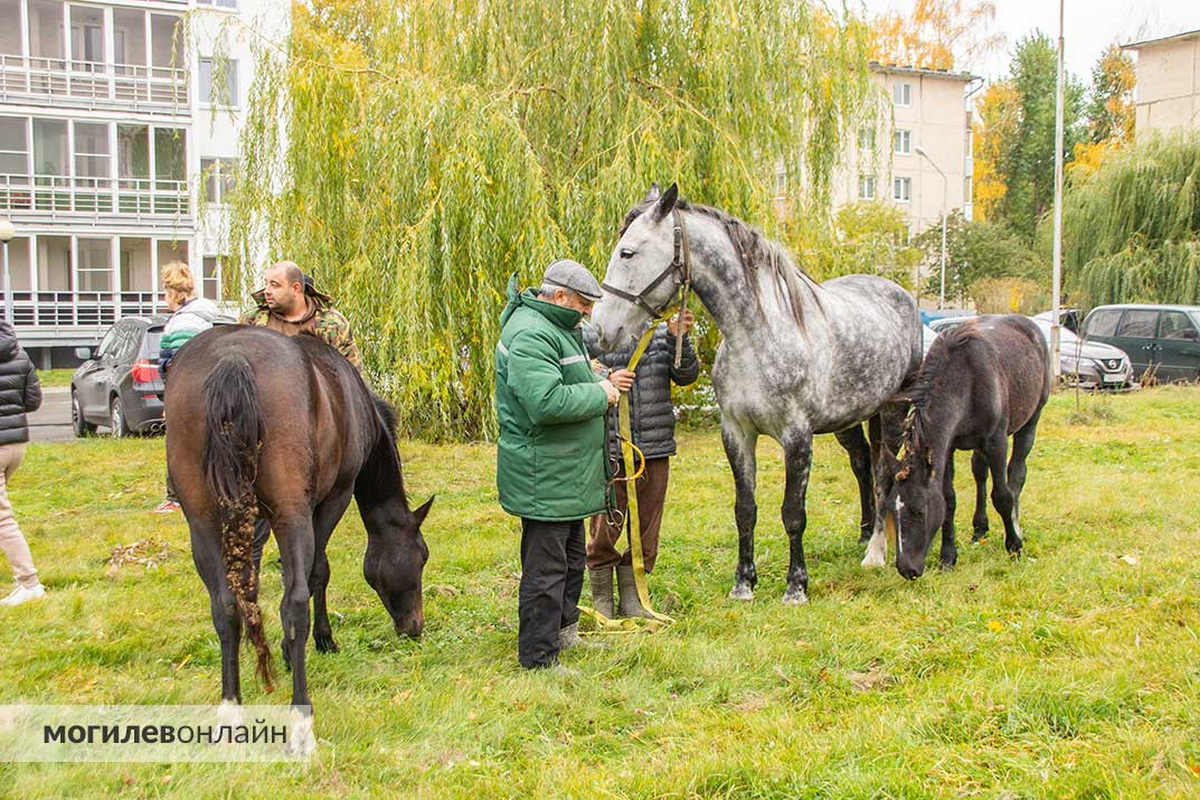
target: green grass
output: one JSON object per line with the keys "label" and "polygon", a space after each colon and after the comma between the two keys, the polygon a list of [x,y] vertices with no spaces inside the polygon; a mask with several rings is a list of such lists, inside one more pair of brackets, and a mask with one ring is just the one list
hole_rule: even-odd
{"label": "green grass", "polygon": [[[844,456],[829,436],[818,441],[809,500],[810,605],[782,606],[787,546],[778,518],[783,462],[773,442],[760,443],[758,599],[750,605],[726,599],[736,558],[731,479],[715,433],[687,433],[675,463],[653,596],[679,622],[664,633],[609,636],[610,648],[563,657],[585,675],[575,680],[522,672],[515,661],[518,526],[494,502],[494,448],[403,443],[406,477],[414,502],[439,495],[425,529],[432,557],[426,572],[426,634],[418,643],[399,639],[360,572],[364,533],[353,509],[333,539],[330,605],[341,653],[308,657],[321,750],[310,765],[90,764],[0,765],[0,795],[8,797],[358,797],[1079,798],[1200,797],[1200,618],[1196,598],[1200,492],[1200,388],[1168,388],[1082,402],[1103,411],[1078,415],[1070,392],[1054,397],[1044,418],[1023,503],[1026,557],[1015,563],[1004,556],[1001,538],[962,548],[957,571],[906,583],[893,571],[860,570],[855,486]],[[204,590],[191,564],[184,521],[147,513],[162,497],[163,441],[94,439],[31,447],[11,495],[51,595],[38,603],[0,612],[0,703],[207,703],[219,697],[219,652]],[[165,539],[174,555],[157,569],[105,567],[111,549],[147,537]],[[278,641],[279,577],[268,573],[264,590],[269,639]],[[969,469],[959,456],[960,529],[969,529]],[[247,681],[246,702],[287,703],[288,687],[269,697]]]}
{"label": "green grass", "polygon": [[76,370],[73,368],[60,368],[62,369],[42,370],[38,371],[39,380],[43,387],[65,387],[70,386],[72,377]]}

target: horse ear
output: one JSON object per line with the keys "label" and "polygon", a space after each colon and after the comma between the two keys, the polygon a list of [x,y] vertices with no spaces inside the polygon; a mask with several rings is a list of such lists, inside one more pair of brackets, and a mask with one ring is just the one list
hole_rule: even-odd
{"label": "horse ear", "polygon": [[661,190],[656,182],[652,183],[643,201],[647,203],[653,202],[659,200],[662,194]]}
{"label": "horse ear", "polygon": [[655,215],[657,219],[661,221],[675,208],[678,198],[678,189],[676,184],[672,183],[658,201],[655,210]]}
{"label": "horse ear", "polygon": [[418,527],[423,523],[431,508],[435,499],[436,495],[429,497],[430,499],[413,512],[414,514],[415,522]]}

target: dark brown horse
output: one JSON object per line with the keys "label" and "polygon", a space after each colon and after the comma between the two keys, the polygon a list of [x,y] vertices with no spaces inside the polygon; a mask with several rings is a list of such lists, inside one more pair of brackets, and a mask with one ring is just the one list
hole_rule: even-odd
{"label": "dark brown horse", "polygon": [[[897,570],[909,580],[921,575],[934,533],[942,526],[941,566],[947,570],[956,564],[954,466],[954,450],[973,450],[972,467],[977,489],[974,523],[977,536],[987,528],[984,494],[989,470],[993,481],[991,499],[1005,526],[1005,546],[1010,554],[1017,555],[1023,547],[1018,508],[1026,474],[1026,461],[1035,440],[1037,424],[1050,391],[1046,344],[1036,324],[1024,316],[983,316],[937,337],[904,399],[912,404],[901,460],[885,449],[885,464],[897,477],[888,515],[897,528]],[[1012,459],[1007,459],[1009,435],[1013,437]]]}
{"label": "dark brown horse", "polygon": [[422,571],[429,554],[419,528],[433,501],[411,511],[405,495],[391,408],[369,391],[354,367],[336,350],[308,334],[290,337],[262,328],[221,325],[194,338],[173,361],[166,389],[168,469],[189,524],[194,563],[209,592],[213,620],[222,648],[222,702],[241,704],[238,651],[243,623],[257,654],[257,673],[268,691],[272,691],[271,658],[257,601],[258,573],[251,554],[255,517],[269,518],[279,548],[284,586],[280,614],[283,631],[282,654],[292,673],[292,706],[300,718],[289,745],[307,753],[315,746],[305,668],[305,648],[310,626],[309,598],[314,608],[313,634],[318,651],[336,651],[326,607],[326,590],[330,573],[325,550],[329,537],[354,496],[368,535],[363,573],[391,616],[396,631],[416,638],[423,628]]}

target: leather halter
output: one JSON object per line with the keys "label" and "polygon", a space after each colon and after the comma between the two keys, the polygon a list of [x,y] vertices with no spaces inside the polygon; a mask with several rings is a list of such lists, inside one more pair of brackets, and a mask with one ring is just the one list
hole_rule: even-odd
{"label": "leather halter", "polygon": [[652,320],[658,319],[672,305],[676,292],[672,292],[670,297],[657,308],[649,304],[646,299],[663,281],[672,276],[676,276],[683,291],[682,307],[686,306],[687,295],[691,281],[691,267],[690,248],[684,218],[678,208],[672,209],[674,242],[674,255],[671,263],[637,294],[629,293],[605,283],[601,284],[601,290],[637,306],[646,312]]}

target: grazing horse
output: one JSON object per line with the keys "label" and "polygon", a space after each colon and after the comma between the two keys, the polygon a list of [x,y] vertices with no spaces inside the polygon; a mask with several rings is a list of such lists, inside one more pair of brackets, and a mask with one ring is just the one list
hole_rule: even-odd
{"label": "grazing horse", "polygon": [[[921,326],[915,301],[903,288],[882,278],[856,274],[818,284],[796,267],[784,249],[724,211],[683,202],[673,184],[665,193],[652,192],[628,214],[606,271],[603,297],[592,314],[601,347],[611,350],[629,345],[650,319],[663,313],[683,285],[688,283],[713,317],[724,338],[712,366],[712,380],[720,407],[722,439],[735,481],[739,556],[731,598],[751,600],[757,579],[754,557],[756,446],[759,435],[769,435],[782,445],[787,463],[782,517],[791,547],[784,603],[806,603],[808,579],[802,540],[806,525],[805,497],[810,473],[813,434],[834,433],[850,454],[860,491],[862,535],[882,537],[882,523],[876,519],[872,466],[881,438],[881,408],[917,370],[921,359]],[[868,445],[861,423],[870,419],[872,444]]]}
{"label": "grazing horse", "polygon": [[[908,580],[921,576],[934,532],[942,526],[940,562],[943,569],[953,568],[957,558],[955,535],[954,450],[973,450],[972,469],[976,484],[975,537],[980,538],[988,530],[984,495],[989,469],[993,480],[991,499],[1004,524],[1006,550],[1017,556],[1023,544],[1019,518],[1019,500],[1026,476],[1026,460],[1034,443],[1038,421],[1050,391],[1047,348],[1037,325],[1024,316],[982,316],[936,338],[911,388],[902,397],[913,405],[905,433],[903,459],[884,449],[885,468],[895,475],[895,489],[887,515],[896,525],[897,569]],[[1013,436],[1012,454],[1006,465],[1008,437]]]}
{"label": "grazing horse", "polygon": [[257,673],[269,693],[273,689],[271,659],[257,602],[258,573],[251,554],[255,517],[269,518],[279,548],[284,586],[280,615],[283,630],[282,655],[292,672],[293,733],[288,746],[307,753],[315,747],[305,667],[305,649],[310,627],[309,598],[313,600],[315,620],[312,630],[318,651],[336,651],[326,606],[326,589],[330,574],[326,548],[330,536],[354,496],[368,536],[363,573],[391,616],[396,631],[416,638],[423,628],[422,572],[429,553],[419,529],[433,501],[411,511],[405,496],[391,408],[370,392],[353,366],[337,351],[309,334],[291,337],[263,328],[221,325],[197,336],[174,359],[166,390],[168,468],[189,525],[194,563],[209,592],[212,617],[222,649],[222,703],[241,704],[238,651],[243,621],[257,656]]}

